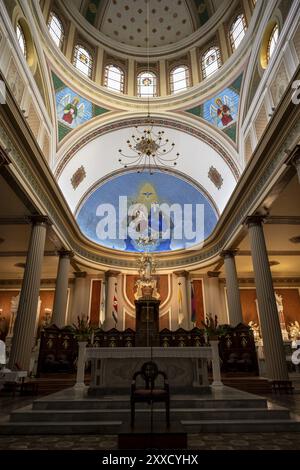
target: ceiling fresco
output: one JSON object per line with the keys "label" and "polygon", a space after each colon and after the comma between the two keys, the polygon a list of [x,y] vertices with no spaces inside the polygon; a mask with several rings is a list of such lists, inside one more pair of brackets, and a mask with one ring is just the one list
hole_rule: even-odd
{"label": "ceiling fresco", "polygon": [[135,252],[144,251],[146,243],[146,250],[155,252],[168,251],[191,248],[202,243],[212,232],[218,220],[218,215],[211,201],[207,195],[192,183],[173,174],[155,170],[154,174],[130,172],[114,177],[101,184],[84,199],[76,213],[76,220],[83,234],[89,239],[103,246],[124,251]]}

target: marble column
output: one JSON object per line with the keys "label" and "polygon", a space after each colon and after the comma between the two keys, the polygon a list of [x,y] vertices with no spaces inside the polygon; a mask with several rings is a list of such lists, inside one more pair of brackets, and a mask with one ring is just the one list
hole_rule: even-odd
{"label": "marble column", "polygon": [[107,287],[106,310],[106,318],[103,327],[104,330],[108,330],[115,327],[119,330],[122,330],[123,326],[122,318],[124,313],[120,311],[120,303],[117,294],[118,306],[118,320],[117,325],[112,315],[114,310],[113,305],[113,301],[116,288],[118,292],[118,276],[120,273],[116,271],[109,271],[106,273],[107,281]]}
{"label": "marble column", "polygon": [[85,341],[78,341],[78,355],[77,366],[76,383],[74,387],[76,389],[83,389],[86,387],[84,382],[85,374],[86,351],[87,342]]}
{"label": "marble column", "polygon": [[288,375],[279,318],[273,285],[272,278],[262,224],[262,217],[259,216],[247,217],[246,224],[248,228],[256,289],[259,312],[261,332],[263,339],[267,377],[272,380],[288,380]]}
{"label": "marble column", "polygon": [[51,322],[60,328],[66,325],[67,306],[68,294],[68,284],[69,278],[70,260],[73,255],[72,251],[62,250],[59,253],[59,261],[56,282],[55,294],[54,299],[52,319]]}
{"label": "marble column", "polygon": [[235,252],[227,250],[221,254],[224,259],[226,281],[227,295],[228,310],[229,320],[229,324],[234,327],[243,321],[238,280],[235,261]]}
{"label": "marble column", "polygon": [[70,323],[77,323],[77,316],[81,317],[82,315],[87,316],[89,312],[88,311],[88,306],[86,301],[87,297],[86,292],[87,291],[86,280],[87,272],[74,272],[75,281],[74,285],[73,294],[72,306],[72,310],[70,318]]}
{"label": "marble column", "polygon": [[221,301],[219,278],[220,272],[218,271],[210,271],[206,273],[208,278],[207,280],[208,294],[208,309],[207,313],[211,314],[213,318],[217,314],[219,324],[224,323],[224,320],[223,309]]}
{"label": "marble column", "polygon": [[299,182],[300,185],[300,154],[298,153],[295,157],[293,161],[293,163],[297,171]]}
{"label": "marble column", "polygon": [[[176,299],[177,311],[177,328],[182,327],[180,328],[188,329],[194,325],[190,325],[189,311],[188,281],[189,273],[186,271],[182,271],[178,272],[174,272],[177,277],[177,295]],[[181,291],[181,296],[180,294]]]}
{"label": "marble column", "polygon": [[24,370],[29,370],[32,347],[33,347],[35,329],[36,325],[36,319],[42,268],[47,227],[49,224],[49,219],[45,216],[31,216],[32,228],[21,291],[17,314],[14,327],[14,332],[9,361],[9,367],[12,368],[16,364]]}

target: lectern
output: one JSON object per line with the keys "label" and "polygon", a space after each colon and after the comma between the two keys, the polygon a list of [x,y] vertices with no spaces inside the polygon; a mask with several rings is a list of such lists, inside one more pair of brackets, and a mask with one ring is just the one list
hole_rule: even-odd
{"label": "lectern", "polygon": [[159,310],[160,300],[152,298],[141,298],[135,301],[136,311],[136,337],[135,342],[136,346],[159,346]]}

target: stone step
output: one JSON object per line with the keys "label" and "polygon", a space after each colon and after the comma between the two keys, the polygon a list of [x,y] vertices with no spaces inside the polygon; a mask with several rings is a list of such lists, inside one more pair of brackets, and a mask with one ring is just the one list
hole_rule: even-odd
{"label": "stone step", "polygon": [[300,421],[297,419],[282,419],[278,420],[268,419],[258,420],[253,420],[181,420],[181,424],[183,425],[185,430],[189,433],[198,433],[202,432],[215,433],[229,433],[233,432],[236,433],[257,432],[261,433],[268,432],[300,432]]}
{"label": "stone step", "polygon": [[106,421],[96,421],[84,422],[80,421],[66,422],[61,423],[57,422],[18,422],[14,423],[9,421],[0,423],[0,435],[48,435],[57,434],[61,435],[70,434],[117,434],[123,421],[116,421],[108,420]]}
{"label": "stone step", "polygon": [[[42,435],[46,434],[49,435],[56,434],[60,435],[67,434],[117,434],[121,428],[122,421],[79,421],[61,423],[53,422],[22,422],[14,423],[8,422],[0,424],[0,435]],[[290,420],[286,419],[278,420],[241,420],[181,420],[184,430],[189,433],[197,433],[201,432],[214,433],[243,432],[285,432],[300,431],[300,422],[296,420]]]}
{"label": "stone step", "polygon": [[[130,408],[116,409],[90,410],[32,410],[29,406],[18,410],[13,411],[10,416],[10,422],[58,422],[101,421],[121,419],[129,422],[130,412]],[[248,409],[231,408],[224,409],[182,408],[171,408],[170,411],[172,419],[179,420],[227,420],[242,419],[246,420],[261,419],[289,419],[289,410],[278,406],[267,409],[256,408]],[[141,409],[138,403],[136,410],[136,417],[148,420],[152,409],[149,407]],[[155,403],[153,410],[154,420],[165,420],[165,408],[158,408]]]}
{"label": "stone step", "polygon": [[[91,398],[72,400],[51,399],[47,400],[47,397],[33,401],[33,410],[89,410],[112,409],[126,409],[130,407],[130,402],[129,397],[110,397],[97,398],[91,399]],[[258,397],[249,399],[222,399],[218,400],[212,399],[206,399],[193,396],[189,396],[185,397],[171,397],[171,404],[172,408],[192,408],[211,409],[215,408],[220,409],[247,408],[258,408],[263,409],[267,408],[267,399]],[[157,404],[158,407],[163,407],[163,404]],[[143,406],[147,408],[147,403]]]}

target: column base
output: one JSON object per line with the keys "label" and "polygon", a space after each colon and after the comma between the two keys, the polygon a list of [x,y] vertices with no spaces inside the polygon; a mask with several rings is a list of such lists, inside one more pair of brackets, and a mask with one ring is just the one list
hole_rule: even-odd
{"label": "column base", "polygon": [[220,381],[213,381],[211,385],[212,388],[220,388],[224,386],[224,384]]}
{"label": "column base", "polygon": [[87,389],[88,387],[85,383],[81,382],[79,382],[75,384],[73,388],[76,390],[78,390]]}

